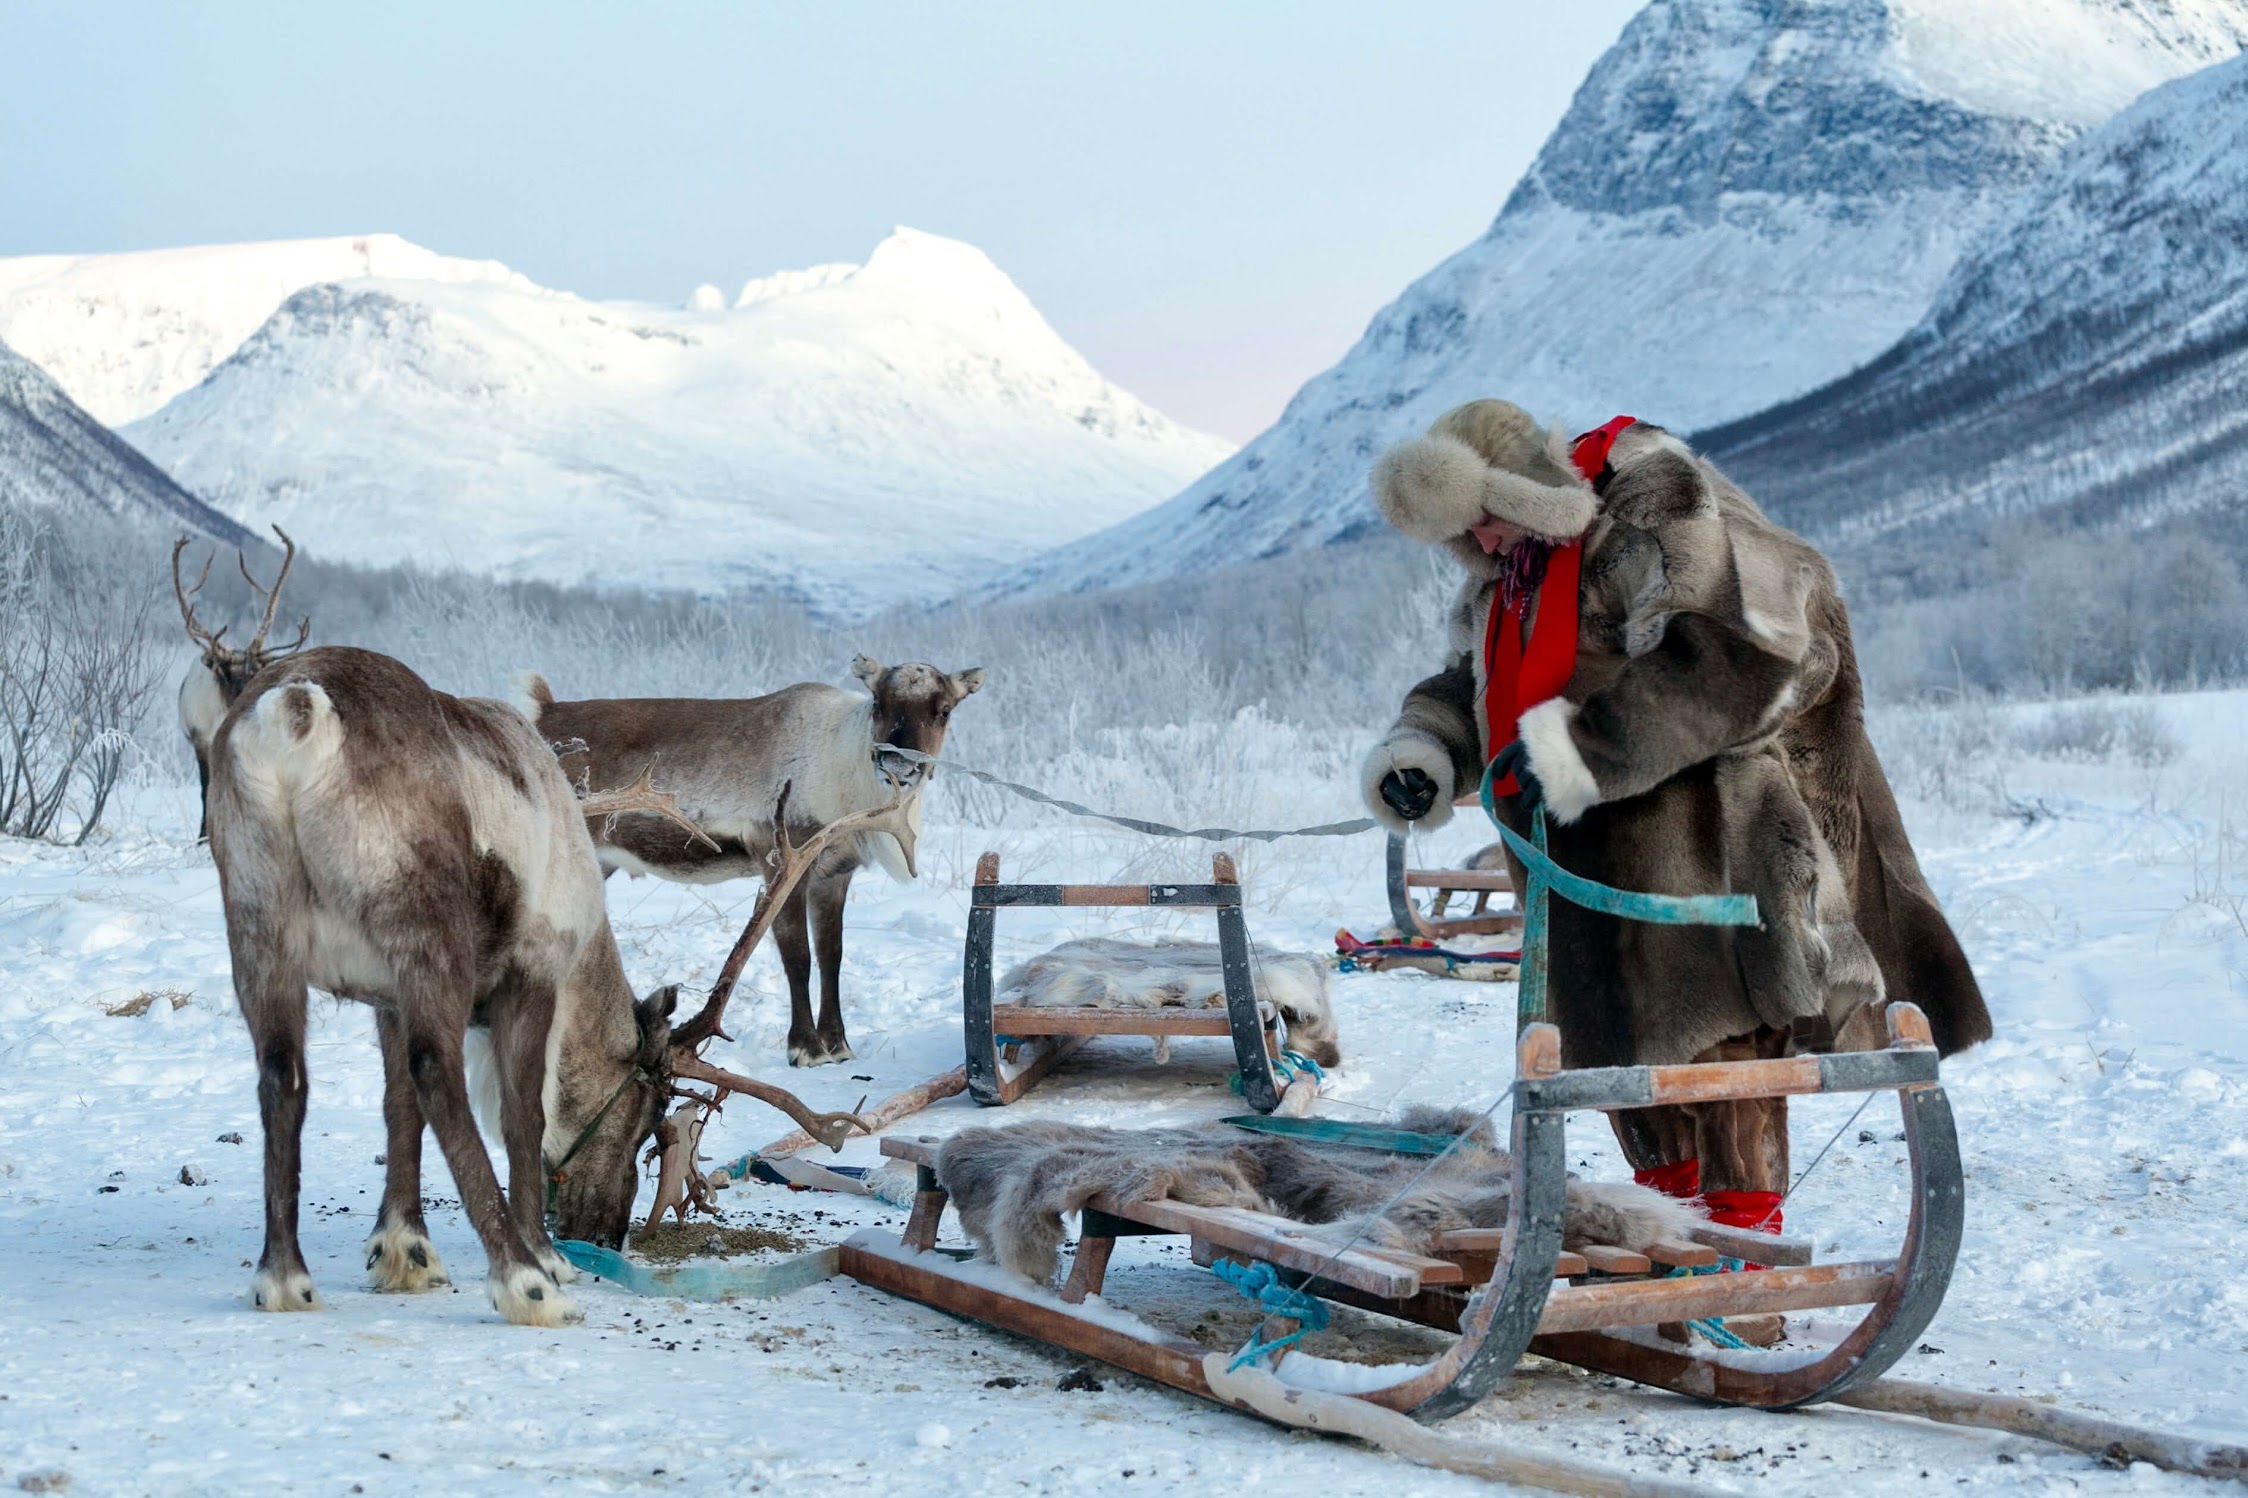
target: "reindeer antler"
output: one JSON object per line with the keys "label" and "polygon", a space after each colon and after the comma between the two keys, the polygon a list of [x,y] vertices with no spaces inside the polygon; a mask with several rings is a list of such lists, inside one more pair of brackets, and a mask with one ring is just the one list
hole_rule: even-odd
{"label": "reindeer antler", "polygon": [[652,766],[644,769],[637,780],[622,789],[588,793],[580,798],[580,810],[587,820],[608,820],[627,812],[645,812],[661,816],[679,826],[714,852],[720,851],[719,844],[687,816],[674,794],[656,790],[652,784]]}
{"label": "reindeer antler", "polygon": [[674,1078],[710,1083],[719,1090],[710,1102],[715,1108],[730,1093],[738,1093],[766,1103],[786,1113],[813,1138],[831,1150],[839,1149],[853,1131],[872,1134],[874,1127],[855,1111],[816,1113],[791,1092],[711,1065],[698,1056],[689,1055],[674,1060]]}
{"label": "reindeer antler", "polygon": [[773,814],[774,840],[765,881],[744,929],[727,958],[702,1009],[672,1031],[672,1044],[676,1052],[691,1052],[712,1037],[724,1037],[720,1022],[727,1002],[751,953],[771,928],[780,907],[825,849],[837,839],[869,831],[886,831],[898,840],[911,871],[915,854],[913,833],[902,788],[880,807],[845,815],[816,829],[803,843],[792,842],[787,825],[787,805],[793,782],[782,783]]}
{"label": "reindeer antler", "polygon": [[246,647],[225,647],[222,642],[229,625],[214,632],[201,625],[192,600],[206,584],[214,557],[207,556],[195,586],[185,586],[179,560],[192,539],[182,534],[175,542],[172,554],[172,569],[175,594],[188,635],[207,657],[241,662],[254,669],[272,658],[299,650],[309,637],[309,616],[300,621],[298,636],[286,645],[270,649],[265,644],[273,623],[282,586],[294,561],[295,544],[277,524],[272,527],[286,548],[281,568],[270,590],[257,582],[247,566],[246,556],[237,551],[238,568],[255,595],[263,600],[263,613],[256,632]]}
{"label": "reindeer antler", "polygon": [[172,552],[172,574],[175,592],[186,630],[193,642],[207,654],[216,652],[223,648],[219,642],[225,631],[223,627],[215,633],[200,625],[191,598],[200,593],[207,580],[215,555],[207,556],[196,584],[191,587],[184,586],[180,563],[182,555],[192,539],[184,534],[176,539]]}
{"label": "reindeer antler", "polygon": [[[281,590],[293,564],[296,549],[293,540],[276,523],[270,527],[284,544],[285,554],[274,583],[269,590],[258,583],[247,567],[246,557],[238,551],[238,566],[247,584],[264,602],[263,613],[256,632],[243,654],[254,658],[264,651],[265,643],[274,621]],[[295,641],[270,653],[276,655],[289,653],[301,647],[309,635],[309,616],[300,622],[299,633]]]}
{"label": "reindeer antler", "polygon": [[669,1066],[672,1079],[706,1082],[716,1089],[710,1097],[675,1087],[675,1093],[690,1100],[659,1128],[659,1189],[651,1227],[668,1208],[684,1219],[689,1209],[712,1211],[709,1188],[695,1162],[695,1149],[706,1120],[731,1092],[753,1097],[787,1113],[807,1134],[830,1149],[839,1149],[853,1130],[871,1134],[875,1128],[855,1111],[843,1113],[815,1113],[789,1091],[715,1067],[698,1054],[700,1046],[724,1034],[719,1021],[748,958],[772,926],[781,906],[829,846],[838,839],[870,831],[885,831],[897,838],[912,868],[915,842],[904,789],[893,780],[893,795],[885,805],[836,818],[797,842],[788,834],[787,809],[792,783],[782,783],[773,812],[774,843],[763,888],[703,1007],[670,1034]]}

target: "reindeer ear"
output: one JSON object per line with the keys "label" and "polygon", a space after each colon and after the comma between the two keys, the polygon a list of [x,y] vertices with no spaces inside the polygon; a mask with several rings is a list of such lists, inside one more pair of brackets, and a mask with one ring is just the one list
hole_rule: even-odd
{"label": "reindeer ear", "polygon": [[851,670],[854,677],[871,689],[886,669],[879,662],[864,654],[855,655],[851,665]]}
{"label": "reindeer ear", "polygon": [[679,984],[669,984],[655,991],[635,1005],[636,1016],[644,1033],[661,1024],[668,1024],[675,1011],[679,992]]}
{"label": "reindeer ear", "polygon": [[986,668],[977,667],[958,672],[948,678],[956,701],[979,691],[987,676]]}

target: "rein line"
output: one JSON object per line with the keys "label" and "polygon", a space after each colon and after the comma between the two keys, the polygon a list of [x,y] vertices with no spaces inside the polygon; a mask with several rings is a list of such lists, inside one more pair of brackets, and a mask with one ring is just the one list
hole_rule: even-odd
{"label": "rein line", "polygon": [[564,1169],[581,1150],[634,1081],[650,1080],[646,1068],[636,1062],[589,1122],[583,1127],[561,1159],[546,1166],[546,1194],[549,1211],[554,1206],[557,1184],[567,1179]]}

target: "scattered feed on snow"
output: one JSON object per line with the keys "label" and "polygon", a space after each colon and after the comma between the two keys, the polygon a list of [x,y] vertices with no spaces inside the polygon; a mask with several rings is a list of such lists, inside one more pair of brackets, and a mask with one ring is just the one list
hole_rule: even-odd
{"label": "scattered feed on snow", "polygon": [[192,1003],[192,993],[173,989],[142,990],[130,999],[105,1008],[103,1012],[108,1017],[138,1018],[147,1014],[153,1005],[160,1000],[168,1001],[171,1009],[177,1011]]}
{"label": "scattered feed on snow", "polygon": [[693,1258],[730,1258],[765,1252],[796,1253],[807,1248],[803,1238],[765,1227],[736,1227],[713,1222],[666,1222],[637,1230],[628,1242],[634,1256],[650,1262],[674,1264]]}

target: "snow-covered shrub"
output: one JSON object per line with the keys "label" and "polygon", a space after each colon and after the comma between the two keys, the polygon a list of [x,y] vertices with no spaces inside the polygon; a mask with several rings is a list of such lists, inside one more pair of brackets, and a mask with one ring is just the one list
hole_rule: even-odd
{"label": "snow-covered shrub", "polygon": [[2059,705],[2012,727],[2009,737],[2016,748],[2038,757],[2100,763],[2122,761],[2147,768],[2172,763],[2182,751],[2182,745],[2152,704],[2144,701],[2116,702],[2097,700]]}
{"label": "snow-covered shrub", "polygon": [[133,547],[72,552],[55,548],[38,519],[0,505],[0,833],[15,837],[59,838],[82,844],[97,829],[134,749],[133,735],[148,713],[161,658],[155,640],[155,594],[142,572],[147,552]]}

